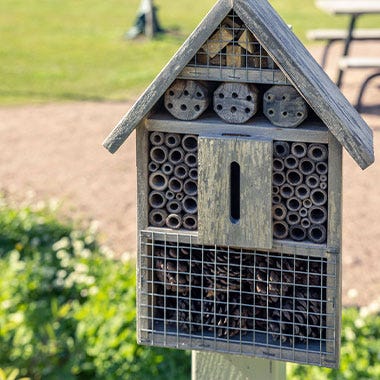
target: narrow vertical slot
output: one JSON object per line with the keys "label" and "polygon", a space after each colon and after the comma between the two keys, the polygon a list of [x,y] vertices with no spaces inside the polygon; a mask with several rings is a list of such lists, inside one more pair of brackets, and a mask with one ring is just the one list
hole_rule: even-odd
{"label": "narrow vertical slot", "polygon": [[235,161],[230,164],[230,218],[231,222],[235,224],[239,222],[240,218],[240,165]]}

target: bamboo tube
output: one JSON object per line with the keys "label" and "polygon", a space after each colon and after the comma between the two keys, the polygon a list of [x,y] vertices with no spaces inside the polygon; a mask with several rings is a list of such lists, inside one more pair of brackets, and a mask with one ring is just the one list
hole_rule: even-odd
{"label": "bamboo tube", "polygon": [[272,215],[274,220],[284,220],[286,216],[287,212],[287,211],[286,207],[282,204],[277,204],[272,207]]}
{"label": "bamboo tube", "polygon": [[177,165],[183,162],[185,154],[182,148],[181,147],[177,147],[175,148],[170,150],[168,159],[173,165]]}
{"label": "bamboo tube", "polygon": [[302,204],[300,200],[296,197],[291,197],[291,198],[287,200],[286,205],[289,211],[293,211],[295,212],[299,210],[301,208]]}
{"label": "bamboo tube", "polygon": [[167,192],[166,190],[165,197],[167,200],[171,200],[175,198],[175,194],[172,191],[168,190]]}
{"label": "bamboo tube", "polygon": [[277,221],[273,223],[273,234],[274,238],[279,239],[284,239],[288,236],[289,230],[287,223],[286,223],[283,221]]}
{"label": "bamboo tube", "polygon": [[286,222],[290,225],[296,225],[300,223],[301,219],[300,215],[296,212],[290,211],[292,212],[288,212],[286,216]]}
{"label": "bamboo tube", "polygon": [[312,225],[309,227],[308,234],[308,238],[313,242],[319,244],[324,243],[326,240],[327,234],[326,229],[323,225],[317,224],[319,225]]}
{"label": "bamboo tube", "polygon": [[272,204],[280,204],[281,202],[281,197],[279,195],[275,194],[272,197]]}
{"label": "bamboo tube", "polygon": [[180,145],[181,141],[181,138],[179,134],[171,133],[167,133],[165,136],[165,143],[167,147],[171,149],[176,147]]}
{"label": "bamboo tube", "polygon": [[286,168],[291,169],[296,169],[298,167],[299,163],[299,159],[293,155],[291,154],[284,159],[284,164]]}
{"label": "bamboo tube", "polygon": [[285,174],[282,172],[274,172],[273,175],[272,179],[273,185],[281,187],[285,182],[286,178],[285,179]]}
{"label": "bamboo tube", "polygon": [[288,170],[287,174],[286,175],[286,179],[289,184],[293,186],[297,186],[301,184],[303,180],[303,176],[301,172],[299,170],[295,169],[291,170]]}
{"label": "bamboo tube", "polygon": [[152,161],[157,163],[159,164],[163,164],[168,158],[168,149],[164,146],[156,146],[152,148],[150,152],[150,157]]}
{"label": "bamboo tube", "polygon": [[185,164],[189,166],[190,168],[195,167],[197,166],[198,162],[197,154],[195,153],[190,152],[185,155]]}
{"label": "bamboo tube", "polygon": [[313,204],[317,206],[323,206],[327,201],[327,192],[321,189],[315,189],[311,191],[310,198]]}
{"label": "bamboo tube", "polygon": [[288,143],[284,141],[275,141],[273,145],[274,155],[276,157],[283,158],[289,155],[290,149],[290,147]]}
{"label": "bamboo tube", "polygon": [[169,181],[168,182],[168,186],[169,190],[170,190],[175,193],[181,192],[183,189],[183,181],[175,177],[171,177]]}
{"label": "bamboo tube", "polygon": [[186,194],[192,196],[198,195],[197,194],[198,192],[197,183],[191,179],[187,179],[184,183],[183,189],[185,193]]}
{"label": "bamboo tube", "polygon": [[185,214],[183,218],[183,227],[189,230],[196,230],[198,226],[198,222],[196,216],[194,215],[189,214]]}
{"label": "bamboo tube", "polygon": [[289,234],[292,239],[296,241],[302,241],[306,238],[307,234],[306,229],[300,225],[294,225],[290,227],[290,229]]}
{"label": "bamboo tube", "polygon": [[295,196],[302,200],[303,200],[307,199],[310,195],[310,191],[309,187],[304,184],[300,184],[302,185],[297,186],[295,190]]}
{"label": "bamboo tube", "polygon": [[153,162],[150,162],[148,166],[148,170],[151,172],[155,172],[159,169],[159,165],[156,163],[152,161]]}
{"label": "bamboo tube", "polygon": [[152,190],[163,191],[167,188],[168,184],[168,177],[160,171],[156,171],[149,176],[149,184]]}
{"label": "bamboo tube", "polygon": [[163,208],[165,205],[167,200],[164,193],[159,191],[153,191],[149,194],[148,201],[149,205],[153,208]]}
{"label": "bamboo tube", "polygon": [[184,164],[178,164],[174,169],[174,175],[178,178],[182,180],[183,180],[188,177],[189,171],[188,166]]}
{"label": "bamboo tube", "polygon": [[320,187],[322,190],[326,190],[328,186],[327,183],[328,182],[322,182],[320,183]]}
{"label": "bamboo tube", "polygon": [[318,162],[316,165],[316,170],[317,174],[322,175],[326,175],[328,172],[328,166],[326,162]]}
{"label": "bamboo tube", "polygon": [[325,207],[318,206],[314,206],[310,208],[308,214],[309,214],[309,218],[312,224],[322,224],[326,222],[327,218],[327,211]]}
{"label": "bamboo tube", "polygon": [[194,180],[198,180],[198,169],[196,168],[191,168],[189,171],[189,177]]}
{"label": "bamboo tube", "polygon": [[299,169],[303,175],[308,175],[312,174],[315,170],[315,163],[309,158],[302,158],[299,163]]}
{"label": "bamboo tube", "polygon": [[307,154],[310,159],[317,162],[322,161],[326,161],[328,156],[328,152],[327,147],[321,144],[311,144],[308,148]]}
{"label": "bamboo tube", "polygon": [[316,174],[310,174],[312,175],[308,175],[305,180],[306,185],[311,189],[314,189],[318,187],[320,182],[319,176]]}
{"label": "bamboo tube", "polygon": [[291,153],[296,157],[300,159],[301,158],[305,157],[307,153],[307,146],[305,143],[299,142],[295,142],[297,143],[292,143],[291,148]]}
{"label": "bamboo tube", "polygon": [[182,146],[185,152],[196,152],[198,148],[198,144],[197,137],[194,135],[185,135],[182,140]]}
{"label": "bamboo tube", "polygon": [[308,213],[307,208],[303,207],[301,207],[301,210],[300,208],[299,213],[300,217],[304,218],[307,217]]}
{"label": "bamboo tube", "polygon": [[164,144],[164,133],[160,132],[157,132],[155,131],[150,134],[150,141],[152,145],[156,146],[160,146]]}
{"label": "bamboo tube", "polygon": [[320,175],[320,182],[327,182],[327,175]]}
{"label": "bamboo tube", "polygon": [[195,197],[191,196],[185,196],[183,200],[182,201],[182,206],[184,211],[189,214],[193,214],[197,213],[198,209],[197,208],[197,200]]}
{"label": "bamboo tube", "polygon": [[279,158],[274,158],[273,161],[273,169],[274,171],[278,171],[280,172],[284,171],[285,166],[284,163],[283,159]]}
{"label": "bamboo tube", "polygon": [[280,193],[280,188],[277,186],[272,186],[272,194],[277,195]]}
{"label": "bamboo tube", "polygon": [[167,212],[165,210],[161,209],[154,209],[149,213],[149,217],[148,217],[150,225],[156,227],[163,227],[165,224],[167,216]]}
{"label": "bamboo tube", "polygon": [[312,203],[310,199],[305,199],[302,203],[304,208],[308,209],[312,207]]}
{"label": "bamboo tube", "polygon": [[294,194],[294,188],[290,185],[286,183],[280,187],[280,194],[283,198],[287,199],[291,198]]}
{"label": "bamboo tube", "polygon": [[166,208],[169,214],[178,214],[182,212],[182,207],[180,201],[174,199],[172,200],[171,200],[167,203]]}
{"label": "bamboo tube", "polygon": [[176,192],[175,198],[176,200],[181,201],[183,200],[184,196],[185,196],[183,192],[178,192],[177,194]]}
{"label": "bamboo tube", "polygon": [[301,226],[305,228],[306,229],[308,229],[311,225],[311,223],[309,219],[307,218],[302,218],[301,221]]}
{"label": "bamboo tube", "polygon": [[169,163],[171,162],[166,162],[162,165],[161,169],[164,174],[170,176],[173,172],[174,168],[173,164]]}
{"label": "bamboo tube", "polygon": [[178,229],[181,227],[182,223],[182,218],[180,215],[176,214],[171,214],[167,216],[166,221],[166,225],[170,228],[174,229]]}

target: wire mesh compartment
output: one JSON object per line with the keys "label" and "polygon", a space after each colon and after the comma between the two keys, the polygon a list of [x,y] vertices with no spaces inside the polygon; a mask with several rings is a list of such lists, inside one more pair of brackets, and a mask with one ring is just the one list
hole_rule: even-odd
{"label": "wire mesh compartment", "polygon": [[[249,30],[235,13],[232,11],[222,22],[189,63],[182,74],[183,77],[201,77],[204,79],[225,80],[245,80],[249,82],[280,84],[284,84],[288,83],[287,79],[257,39]],[[232,75],[228,69],[234,69],[234,75]]]}
{"label": "wire mesh compartment", "polygon": [[150,144],[150,149],[149,153],[150,159],[148,166],[149,174],[149,194],[148,198],[149,208],[149,226],[162,227],[174,229],[196,230],[198,222],[197,212],[198,208],[198,141],[197,136],[172,133],[151,132],[149,136]]}
{"label": "wire mesh compartment", "polygon": [[328,145],[322,144],[295,142],[275,141],[273,148],[273,195],[272,199],[273,231],[273,238],[282,240],[286,239],[294,241],[306,241],[316,244],[325,244],[327,239],[328,201]]}
{"label": "wire mesh compartment", "polygon": [[337,292],[337,264],[335,254],[322,257],[297,256],[279,253],[192,244],[190,236],[186,243],[179,242],[179,235],[142,231],[140,240],[139,331],[140,340],[143,344],[251,355],[317,365],[334,366],[336,362],[336,326],[333,300]]}

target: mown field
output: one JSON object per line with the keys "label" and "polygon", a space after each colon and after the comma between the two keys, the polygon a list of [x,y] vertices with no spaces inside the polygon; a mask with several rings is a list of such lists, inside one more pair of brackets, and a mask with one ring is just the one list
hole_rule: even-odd
{"label": "mown field", "polygon": [[[115,100],[134,99],[154,77],[213,5],[216,0],[156,0],[161,24],[171,32],[152,41],[141,39],[134,41],[125,41],[123,36],[133,23],[140,0],[80,0],[1,0],[0,5],[0,104],[12,104],[75,100]],[[348,22],[345,17],[331,17],[317,10],[314,6],[313,0],[306,0],[301,3],[296,0],[273,0],[272,4],[293,28],[296,34],[305,42],[306,29],[318,27],[343,27]],[[368,16],[360,21],[369,27],[378,25],[380,18]]]}

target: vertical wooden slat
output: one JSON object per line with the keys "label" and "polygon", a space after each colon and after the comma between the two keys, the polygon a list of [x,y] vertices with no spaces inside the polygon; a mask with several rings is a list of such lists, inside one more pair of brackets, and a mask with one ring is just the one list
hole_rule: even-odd
{"label": "vertical wooden slat", "polygon": [[[244,247],[272,248],[272,241],[271,195],[272,145],[272,140],[242,138],[238,137],[210,137],[204,136],[199,138],[199,225],[198,229],[200,242],[204,244],[214,244]],[[232,161],[240,164],[240,220],[236,221],[231,218],[231,203],[230,174]]]}

